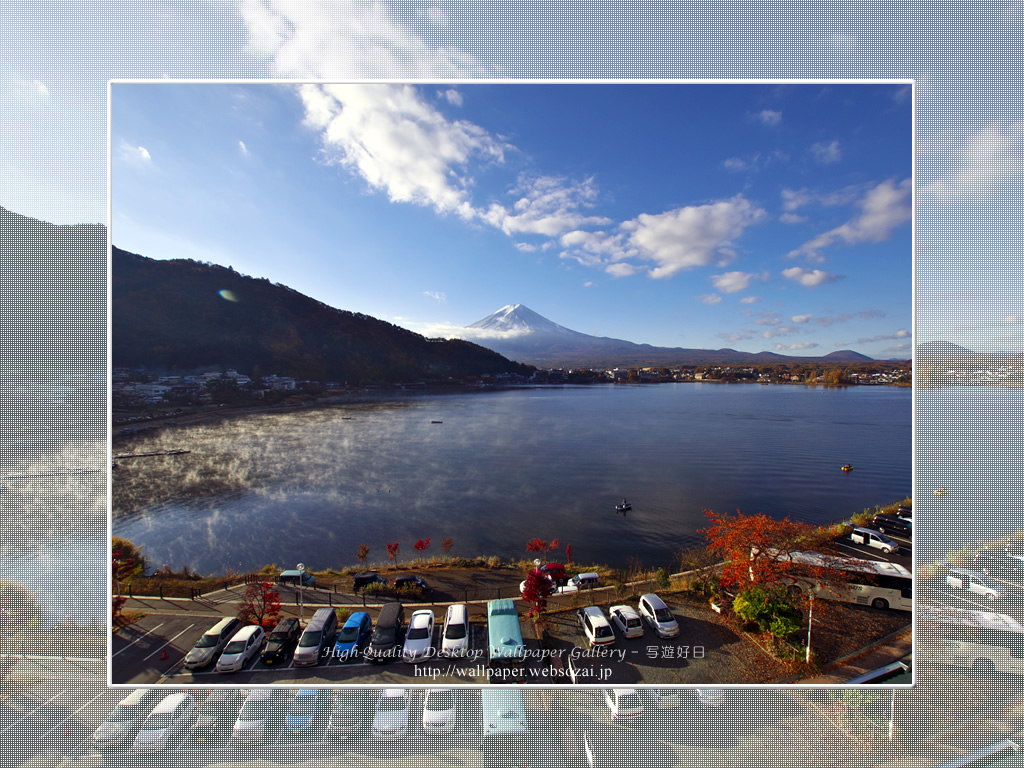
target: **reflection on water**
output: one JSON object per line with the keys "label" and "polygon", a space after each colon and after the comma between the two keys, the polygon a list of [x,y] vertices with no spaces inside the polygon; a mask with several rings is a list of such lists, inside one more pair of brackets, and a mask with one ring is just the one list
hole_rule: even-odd
{"label": "reflection on water", "polygon": [[[452,555],[526,556],[525,542],[535,536],[571,544],[574,560],[623,566],[632,557],[651,565],[670,564],[673,551],[695,540],[705,523],[701,510],[760,512],[824,523],[909,495],[911,486],[911,394],[905,389],[863,387],[835,390],[777,386],[680,384],[639,387],[600,386],[422,398],[395,404],[351,406],[255,415],[218,424],[174,429],[136,439],[130,449],[138,453],[186,448],[190,454],[123,460],[114,475],[114,533],[141,543],[155,568],[165,563],[212,572],[305,562],[315,568],[354,566],[360,543],[370,546],[369,561],[387,562],[386,543],[399,541],[401,558],[412,558],[415,540],[432,537],[432,554],[439,554],[441,538],[453,538]],[[633,502],[633,512],[619,516],[613,506],[625,496]],[[856,465],[852,474],[838,470],[846,462]]]}

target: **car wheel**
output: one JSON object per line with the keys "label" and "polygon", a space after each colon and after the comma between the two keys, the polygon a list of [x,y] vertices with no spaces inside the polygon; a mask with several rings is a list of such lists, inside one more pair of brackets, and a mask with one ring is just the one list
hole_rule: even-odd
{"label": "car wheel", "polygon": [[889,608],[889,604],[888,601],[882,598],[876,598],[871,602],[872,607],[878,610],[885,610]]}

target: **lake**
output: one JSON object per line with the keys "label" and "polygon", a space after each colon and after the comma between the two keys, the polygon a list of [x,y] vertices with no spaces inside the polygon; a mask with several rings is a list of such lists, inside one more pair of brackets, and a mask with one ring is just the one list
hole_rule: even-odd
{"label": "lake", "polygon": [[[823,524],[912,495],[912,394],[909,388],[875,387],[824,388],[744,384],[682,383],[653,385],[532,388],[474,394],[412,396],[397,402],[328,407],[231,419],[219,424],[172,428],[134,440],[135,452],[187,448],[187,455],[125,460],[114,474],[113,533],[142,545],[152,565],[188,566],[205,573],[252,570],[270,562],[286,568],[301,562],[313,569],[359,565],[355,554],[363,543],[371,549],[367,562],[388,563],[386,543],[399,542],[399,559],[412,559],[416,540],[431,538],[425,556],[442,554],[442,539],[452,538],[451,556],[532,557],[525,545],[533,537],[561,542],[552,559],[563,559],[569,543],[574,562],[626,566],[632,559],[649,567],[674,566],[674,551],[702,541],[703,511],[759,513]],[[634,508],[623,516],[613,507],[627,497]]]}

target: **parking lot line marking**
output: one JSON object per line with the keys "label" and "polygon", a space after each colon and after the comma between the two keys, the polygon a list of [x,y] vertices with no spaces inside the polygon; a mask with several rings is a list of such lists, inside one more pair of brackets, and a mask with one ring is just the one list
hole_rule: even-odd
{"label": "parking lot line marking", "polygon": [[130,643],[124,648],[117,652],[110,657],[113,658],[127,650],[153,632],[160,628],[166,622],[162,622],[155,627],[147,631]]}
{"label": "parking lot line marking", "polygon": [[163,644],[157,648],[142,660],[147,660],[160,651],[194,626],[196,625],[193,623]]}
{"label": "parking lot line marking", "polygon": [[94,697],[77,709],[70,715],[47,732],[38,738],[42,739],[48,736],[60,727],[77,715],[83,709],[97,699],[106,694],[105,690]]}
{"label": "parking lot line marking", "polygon": [[30,712],[27,713],[17,720],[12,723],[0,732],[0,734],[5,733],[19,723],[42,709],[64,694],[66,693],[62,691],[52,697],[46,702]]}

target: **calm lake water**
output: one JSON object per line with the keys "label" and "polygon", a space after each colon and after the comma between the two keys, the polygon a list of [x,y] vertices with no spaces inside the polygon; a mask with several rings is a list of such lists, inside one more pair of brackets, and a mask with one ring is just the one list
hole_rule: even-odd
{"label": "calm lake water", "polygon": [[[400,542],[400,560],[415,557],[414,542],[431,537],[426,555],[441,554],[442,538],[452,538],[451,554],[527,558],[526,543],[531,538],[560,539],[559,560],[570,543],[573,562],[625,566],[633,557],[648,566],[672,565],[675,550],[700,541],[698,530],[707,524],[702,511],[761,513],[821,524],[912,495],[912,394],[908,388],[860,387],[837,389],[753,385],[663,384],[528,389],[476,394],[414,397],[397,403],[343,406],[279,414],[255,415],[213,426],[182,427],[136,441],[134,451],[191,448],[187,456],[127,460],[115,474],[113,532],[142,545],[152,565],[188,566],[203,572],[244,571],[270,563],[289,568],[300,562],[314,569],[356,565],[359,544],[370,546],[368,562],[387,563],[386,543]],[[634,509],[622,516],[613,507],[626,496]],[[845,462],[855,466],[849,474],[839,470]]]}

